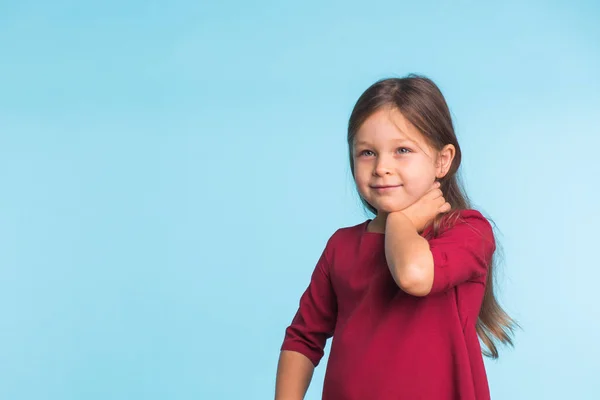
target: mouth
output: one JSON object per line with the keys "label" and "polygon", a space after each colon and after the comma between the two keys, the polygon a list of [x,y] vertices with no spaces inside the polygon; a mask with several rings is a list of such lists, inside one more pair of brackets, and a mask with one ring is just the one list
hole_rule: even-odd
{"label": "mouth", "polygon": [[379,191],[386,191],[394,189],[403,186],[401,185],[379,185],[375,186],[371,186],[372,189]]}

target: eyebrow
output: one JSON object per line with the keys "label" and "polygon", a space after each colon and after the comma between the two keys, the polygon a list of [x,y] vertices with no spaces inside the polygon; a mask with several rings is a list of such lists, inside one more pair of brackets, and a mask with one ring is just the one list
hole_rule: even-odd
{"label": "eyebrow", "polygon": [[[418,146],[418,145],[414,140],[407,138],[404,138],[400,139],[394,139],[394,142],[397,143],[409,142],[413,144]],[[354,147],[363,146],[371,146],[371,143],[370,143],[366,141],[362,140],[354,143]]]}

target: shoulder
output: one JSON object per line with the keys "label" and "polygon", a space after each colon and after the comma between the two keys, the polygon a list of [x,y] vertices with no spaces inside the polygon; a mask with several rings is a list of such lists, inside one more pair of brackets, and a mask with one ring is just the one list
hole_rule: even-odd
{"label": "shoulder", "polygon": [[492,230],[492,226],[490,222],[480,211],[473,209],[466,209],[457,211],[457,223],[468,224],[473,224],[485,226]]}
{"label": "shoulder", "polygon": [[342,227],[336,230],[337,231],[333,234],[335,235],[342,236],[349,235],[360,236],[366,229],[367,223],[368,225],[369,220],[366,220],[359,223],[353,225]]}
{"label": "shoulder", "polygon": [[465,209],[446,214],[441,221],[441,229],[440,236],[445,236],[462,237],[466,240],[473,239],[482,239],[487,241],[494,242],[494,234],[492,224],[480,211],[473,209]]}
{"label": "shoulder", "polygon": [[327,241],[326,249],[330,254],[336,249],[341,247],[346,248],[351,246],[355,246],[357,242],[359,242],[366,229],[366,226],[370,220],[366,220],[362,222],[354,225],[352,225],[339,228],[332,233]]}

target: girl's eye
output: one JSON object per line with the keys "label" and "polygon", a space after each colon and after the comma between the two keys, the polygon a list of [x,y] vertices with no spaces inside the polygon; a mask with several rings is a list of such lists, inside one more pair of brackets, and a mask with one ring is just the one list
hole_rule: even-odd
{"label": "girl's eye", "polygon": [[364,156],[370,156],[374,154],[371,150],[364,150],[360,152],[359,155]]}
{"label": "girl's eye", "polygon": [[406,154],[411,152],[411,150],[407,148],[401,147],[403,148],[398,148],[397,151],[402,154]]}

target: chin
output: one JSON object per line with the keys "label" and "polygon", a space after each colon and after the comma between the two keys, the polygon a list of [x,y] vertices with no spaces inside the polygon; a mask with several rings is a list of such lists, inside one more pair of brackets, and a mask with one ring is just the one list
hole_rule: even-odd
{"label": "chin", "polygon": [[375,202],[377,203],[372,205],[380,212],[389,213],[403,210],[404,209],[410,205],[410,204],[405,205],[399,202],[394,202],[386,201],[384,202]]}

